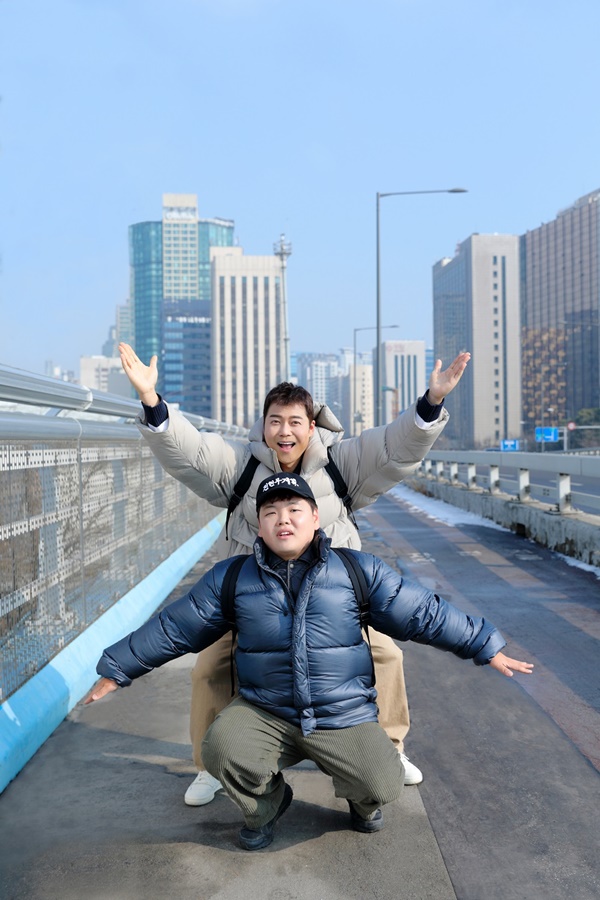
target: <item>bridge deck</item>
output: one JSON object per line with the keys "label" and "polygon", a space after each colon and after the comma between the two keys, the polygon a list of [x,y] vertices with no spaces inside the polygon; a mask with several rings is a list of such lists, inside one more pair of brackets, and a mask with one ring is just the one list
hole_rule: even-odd
{"label": "bridge deck", "polygon": [[[511,654],[535,661],[535,675],[510,680],[429,648],[410,645],[404,655],[413,722],[406,750],[425,773],[425,781],[385,809],[386,828],[379,835],[367,836],[348,831],[345,804],[335,799],[328,778],[306,764],[287,773],[296,793],[294,803],[278,827],[275,843],[265,853],[249,854],[236,847],[239,813],[223,794],[201,810],[184,806],[182,796],[193,773],[188,745],[189,659],[178,660],[93,707],[78,706],[8,788],[0,799],[0,897],[33,900],[157,900],[168,897],[231,900],[256,896],[273,900],[341,900],[371,898],[410,900],[524,900],[586,900],[600,896],[597,852],[600,827],[598,640],[600,636],[600,584],[594,573],[571,567],[555,555],[508,532],[474,523],[449,525],[388,496],[359,517],[364,545],[468,611],[489,616],[507,637]],[[185,580],[191,584],[212,561],[209,554]]]}

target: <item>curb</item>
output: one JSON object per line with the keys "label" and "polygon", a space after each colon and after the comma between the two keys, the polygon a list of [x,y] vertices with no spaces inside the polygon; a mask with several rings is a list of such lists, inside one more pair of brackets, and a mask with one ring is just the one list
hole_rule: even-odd
{"label": "curb", "polygon": [[187,541],[60,652],[25,684],[5,701],[0,708],[0,793],[4,790],[97,680],[96,664],[105,647],[109,646],[143,624],[154,612],[187,573],[215,542],[222,528],[225,516],[224,511]]}

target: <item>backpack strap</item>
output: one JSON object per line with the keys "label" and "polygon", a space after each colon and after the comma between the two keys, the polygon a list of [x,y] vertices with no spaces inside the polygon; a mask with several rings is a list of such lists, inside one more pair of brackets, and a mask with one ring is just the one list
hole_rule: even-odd
{"label": "backpack strap", "polygon": [[[359,610],[360,626],[365,630],[370,651],[371,645],[368,627],[368,620],[370,608],[369,590],[365,576],[357,560],[352,551],[348,548],[330,548],[341,560],[346,568],[354,590]],[[373,658],[371,650],[372,676],[372,682],[375,686],[376,680]]]}
{"label": "backpack strap", "polygon": [[250,486],[259,463],[259,461],[255,456],[251,455],[240,477],[234,487],[233,492],[228,504],[225,527],[226,540],[228,540],[228,525],[230,517],[241,501]]}
{"label": "backpack strap", "polygon": [[361,627],[365,629],[368,634],[368,620],[370,608],[369,591],[366,579],[364,573],[361,568],[353,553],[349,548],[341,547],[337,548],[331,548],[344,564],[351,580],[358,604]]}
{"label": "backpack strap", "polygon": [[350,519],[357,531],[359,531],[352,507],[352,500],[349,494],[347,485],[339,469],[331,457],[331,447],[327,447],[328,463],[326,464],[325,469],[329,475],[334,485],[335,492],[342,501],[346,509]]}
{"label": "backpack strap", "polygon": [[220,599],[222,612],[225,618],[231,626],[232,639],[230,657],[231,696],[235,695],[234,666],[234,646],[237,635],[237,629],[235,619],[235,601],[236,587],[240,571],[246,561],[249,557],[245,555],[234,557],[225,574],[222,584]]}

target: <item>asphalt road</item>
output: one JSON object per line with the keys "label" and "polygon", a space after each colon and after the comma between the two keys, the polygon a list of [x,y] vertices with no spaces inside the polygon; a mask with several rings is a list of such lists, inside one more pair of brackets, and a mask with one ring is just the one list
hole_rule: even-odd
{"label": "asphalt road", "polygon": [[447,525],[386,496],[365,512],[362,534],[370,549],[467,612],[485,616],[498,626],[508,641],[507,654],[536,663],[533,675],[509,679],[431,649],[410,644],[405,649],[405,667],[412,721],[406,749],[424,771],[425,779],[419,789],[457,896],[477,900],[497,898],[574,899],[600,897],[599,853],[600,817],[600,671],[598,656],[600,633],[600,582],[594,573],[569,565],[558,555],[508,531],[481,525]]}
{"label": "asphalt road", "polygon": [[[307,764],[288,771],[296,799],[279,824],[273,847],[250,855],[235,844],[241,817],[223,794],[202,810],[185,807],[182,796],[193,775],[188,739],[189,658],[168,665],[96,705],[76,708],[0,798],[0,897],[4,900],[190,900],[247,900],[372,900],[591,900],[600,896],[597,856],[600,830],[600,696],[598,654],[600,631],[600,583],[594,574],[569,566],[554,554],[508,532],[477,525],[446,525],[388,496],[359,516],[364,546],[466,610],[489,617],[509,640],[508,653],[535,662],[534,676],[509,679],[432,649],[411,644],[404,650],[412,723],[405,750],[424,772],[425,781],[385,809],[386,828],[378,835],[360,835],[348,829],[348,813],[324,775]],[[210,554],[185,580],[191,584],[212,561]]]}

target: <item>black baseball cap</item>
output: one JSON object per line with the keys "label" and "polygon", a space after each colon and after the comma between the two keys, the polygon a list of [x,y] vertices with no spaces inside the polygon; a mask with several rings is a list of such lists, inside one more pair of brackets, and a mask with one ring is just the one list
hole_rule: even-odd
{"label": "black baseball cap", "polygon": [[263,480],[259,485],[256,497],[256,505],[257,513],[262,505],[266,502],[272,500],[282,494],[293,494],[316,503],[314,495],[311,489],[307,483],[301,476],[291,473],[278,473]]}

